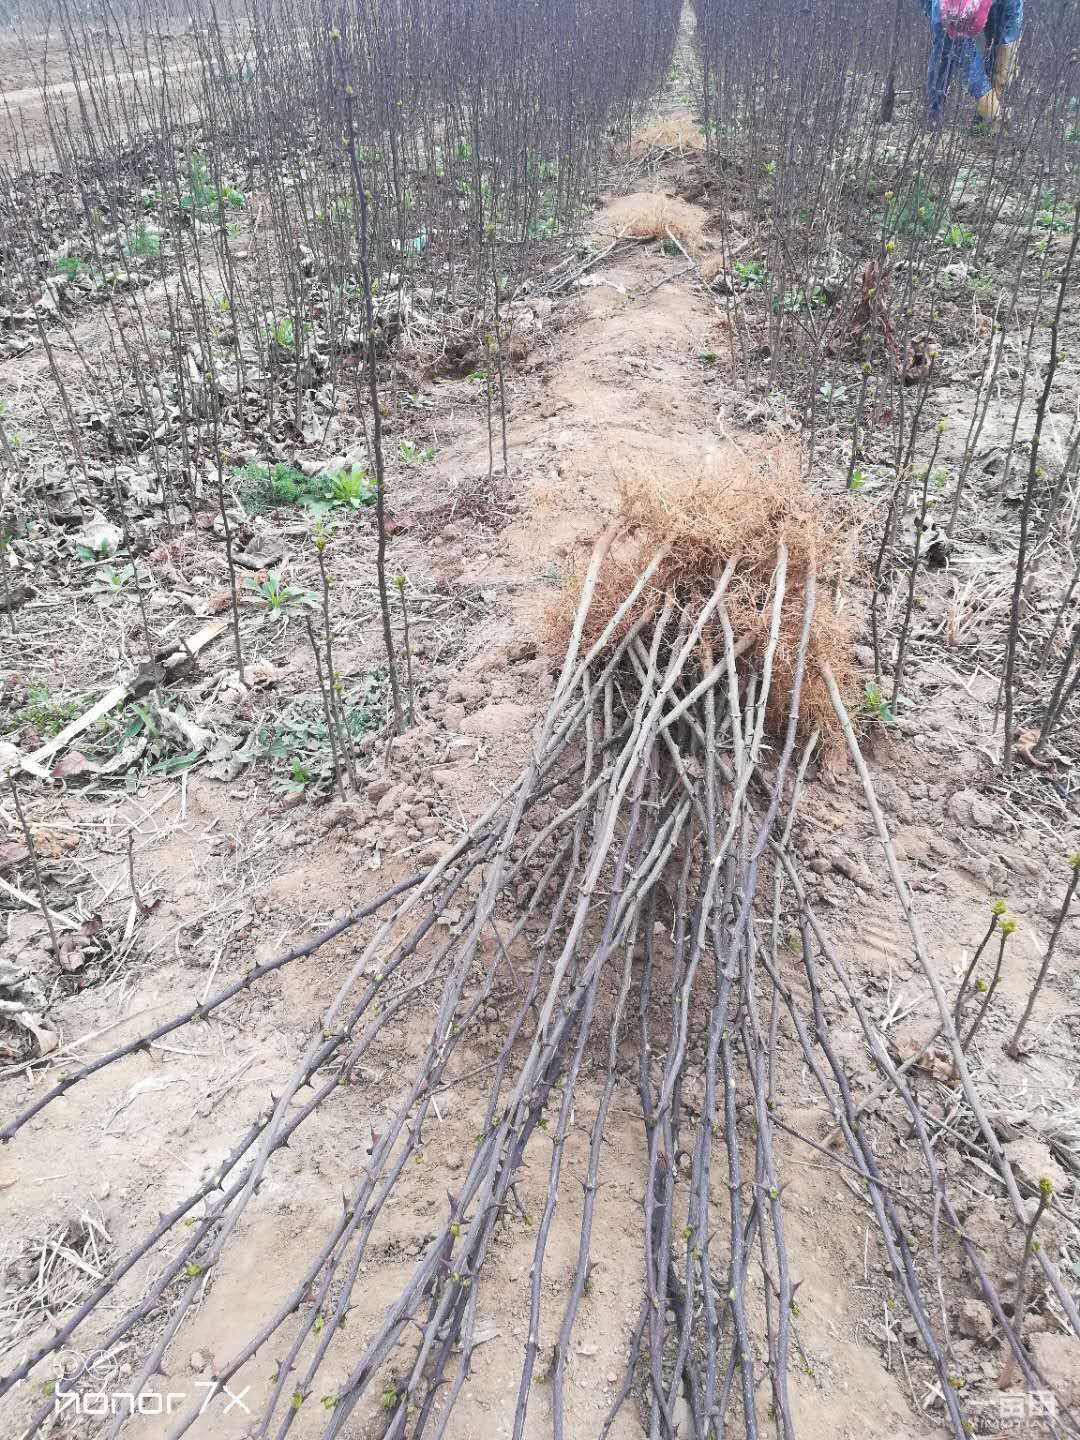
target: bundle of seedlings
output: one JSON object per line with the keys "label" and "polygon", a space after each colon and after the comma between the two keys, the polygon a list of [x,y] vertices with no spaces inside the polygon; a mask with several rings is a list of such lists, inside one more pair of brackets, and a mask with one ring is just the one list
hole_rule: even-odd
{"label": "bundle of seedlings", "polygon": [[[950,1435],[965,1437],[972,1422],[945,1312],[958,1267],[991,1309],[1007,1364],[1027,1388],[1048,1390],[1022,1337],[1023,1304],[1001,1295],[961,1222],[907,1064],[895,1063],[806,891],[791,836],[807,772],[823,734],[849,746],[940,1021],[939,1042],[950,1058],[988,1161],[1021,1217],[1023,1200],[974,1087],[843,702],[844,635],[821,581],[840,560],[833,530],[778,455],[758,465],[723,460],[704,478],[626,477],[623,516],[598,542],[575,598],[550,618],[566,658],[521,777],[428,873],[410,877],[324,935],[256,969],[204,1003],[66,1077],[0,1130],[7,1141],[54,1100],[107,1066],[214,1011],[358,923],[368,928],[286,1084],[209,1176],[124,1255],[51,1336],[37,1339],[0,1381],[0,1396],[42,1371],[61,1350],[127,1356],[134,1395],[150,1384],[198,1307],[221,1308],[245,1281],[236,1248],[257,1218],[279,1153],[316,1114],[348,1124],[348,1092],[378,1059],[398,1056],[389,1026],[412,1013],[430,1034],[412,1065],[396,1064],[372,1138],[338,1173],[344,1199],[291,1273],[269,1277],[260,1307],[215,1355],[208,1395],[167,1420],[162,1433],[175,1440],[242,1389],[256,1434],[345,1436],[360,1422],[388,1438],[476,1434],[471,1388],[478,1348],[493,1336],[489,1316],[528,1315],[520,1347],[505,1343],[517,1380],[500,1390],[501,1422],[516,1437],[586,1433],[570,1384],[596,1266],[613,1270],[637,1313],[625,1337],[608,1337],[619,1358],[611,1404],[592,1432],[604,1437],[631,1406],[652,1436],[795,1435],[791,1357],[801,1353],[796,1268],[784,1198],[794,1141],[857,1188],[897,1310],[910,1316],[917,1347],[910,1366],[934,1393]],[[911,1125],[902,1175],[878,1156],[863,1111],[886,1095]],[[434,1130],[452,1088],[476,1125],[465,1155],[441,1156]],[[1049,1255],[1030,1245],[1024,1262],[1074,1326],[1080,1316]],[[402,1224],[419,1239],[410,1262],[370,1293],[362,1276],[399,1239]],[[844,1025],[869,1049],[884,1084],[860,1101]],[[836,1137],[804,1134],[801,1073],[813,1079]],[[635,1118],[636,1160],[605,1145],[616,1115]],[[577,1239],[551,1244],[557,1209],[573,1195]],[[56,1407],[52,1397],[26,1414],[25,1436],[46,1433]],[[932,1216],[932,1244],[915,1253],[911,1207]],[[65,1378],[65,1395],[92,1385],[86,1365]],[[509,1271],[501,1258],[523,1242],[532,1262]],[[629,1186],[640,1209],[629,1225],[620,1199]]]}

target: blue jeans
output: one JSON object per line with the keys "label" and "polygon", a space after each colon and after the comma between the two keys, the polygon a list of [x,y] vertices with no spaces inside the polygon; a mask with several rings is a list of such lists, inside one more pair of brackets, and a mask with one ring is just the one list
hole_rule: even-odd
{"label": "blue jeans", "polygon": [[929,119],[937,121],[942,118],[949,86],[957,70],[963,70],[969,92],[976,101],[986,95],[992,87],[995,52],[997,45],[1015,43],[1019,37],[1023,21],[1023,0],[993,0],[985,30],[985,54],[977,38],[950,38],[945,32],[940,20],[938,0],[919,0],[930,22],[932,42],[927,75],[927,108]]}

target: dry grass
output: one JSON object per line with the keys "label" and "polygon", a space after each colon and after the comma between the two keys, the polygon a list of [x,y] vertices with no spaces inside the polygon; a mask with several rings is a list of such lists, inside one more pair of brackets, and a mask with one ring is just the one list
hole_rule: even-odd
{"label": "dry grass", "polygon": [[[804,608],[803,599],[808,575],[817,575],[818,591],[810,644],[810,662],[803,685],[800,713],[803,732],[819,726],[827,742],[838,735],[838,724],[816,662],[827,661],[846,695],[853,695],[850,624],[836,612],[830,585],[848,571],[853,528],[844,512],[830,513],[800,478],[798,453],[786,442],[756,456],[732,447],[694,467],[660,473],[637,456],[620,457],[615,463],[625,540],[605,561],[585,625],[584,644],[593,643],[653,556],[665,545],[670,549],[646,594],[623,624],[628,628],[646,608],[656,608],[668,594],[682,607],[698,609],[712,593],[717,577],[732,556],[737,562],[725,603],[736,638],[747,641],[742,663],[759,669],[766,649],[779,544],[788,550],[787,580],[768,716],[774,732],[786,724]],[[548,616],[545,640],[553,653],[564,652],[583,583],[580,574],[567,588]],[[709,639],[716,654],[724,644],[719,622]]]}
{"label": "dry grass", "polygon": [[728,269],[726,257],[718,252],[704,258],[700,264],[699,269],[702,279],[707,283],[711,283],[719,275]]}
{"label": "dry grass", "polygon": [[705,243],[706,213],[698,207],[674,197],[646,192],[640,192],[617,199],[606,207],[605,216],[612,229],[630,238],[646,240],[663,240],[669,232],[681,242],[691,254],[699,254]]}
{"label": "dry grass", "polygon": [[11,1238],[0,1252],[0,1356],[31,1332],[66,1313],[89,1294],[106,1274],[113,1243],[101,1222],[86,1212],[63,1221],[32,1240]]}
{"label": "dry grass", "polygon": [[638,156],[653,151],[678,151],[681,156],[690,153],[703,153],[705,149],[705,138],[694,116],[688,112],[679,112],[658,118],[638,129],[633,136],[630,148],[633,155]]}

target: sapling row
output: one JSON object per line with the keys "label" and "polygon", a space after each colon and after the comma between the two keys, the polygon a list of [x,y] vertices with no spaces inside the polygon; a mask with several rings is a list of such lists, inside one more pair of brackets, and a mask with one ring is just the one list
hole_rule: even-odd
{"label": "sapling row", "polygon": [[[875,467],[893,496],[875,571],[873,631],[879,691],[886,636],[879,633],[877,603],[895,563],[914,577],[910,553],[894,556],[896,532],[908,513],[910,479],[939,440],[933,428],[945,410],[944,473],[951,486],[946,537],[967,544],[982,520],[980,457],[992,413],[1005,408],[1012,419],[1000,487],[1027,471],[1021,504],[1003,519],[1015,590],[1004,634],[998,714],[1003,765],[1009,773],[1018,730],[1033,726],[1040,734],[1035,756],[1048,761],[1052,737],[1080,690],[1075,650],[1067,644],[1062,669],[1046,688],[1039,684],[1058,625],[1040,635],[1039,680],[1030,673],[1030,631],[1040,624],[1029,594],[1035,573],[1061,573],[1061,610],[1069,609],[1080,516],[1065,506],[1076,473],[1076,430],[1047,444],[1046,415],[1056,409],[1075,413],[1075,396],[1058,372],[1057,354],[1072,314],[1080,159],[1077,70],[1063,58],[1080,44],[1080,17],[1072,8],[1028,9],[1022,41],[1023,64],[1006,92],[1004,124],[995,135],[972,128],[964,111],[971,103],[958,76],[941,126],[926,122],[926,69],[929,29],[917,6],[897,6],[884,27],[877,13],[835,0],[816,0],[799,11],[800,44],[790,44],[791,12],[779,1],[695,0],[697,50],[708,176],[717,197],[732,367],[752,389],[801,417],[808,467],[824,481],[823,435],[842,453],[848,490],[866,495],[866,472]],[[954,330],[970,304],[972,344],[985,352],[976,387],[964,394],[965,364]],[[910,589],[897,636],[888,637],[895,659],[894,692],[901,694],[913,599]],[[731,264],[733,227],[743,256]]]}
{"label": "sapling row", "polygon": [[[236,472],[246,463],[292,464],[360,441],[374,493],[375,562],[393,727],[405,724],[385,520],[389,463],[384,432],[401,385],[396,353],[439,329],[455,329],[488,351],[488,398],[500,415],[504,472],[508,464],[506,328],[502,307],[530,268],[537,248],[578,228],[613,125],[652,93],[667,73],[680,9],[674,0],[537,0],[526,15],[486,0],[461,3],[450,26],[437,0],[403,8],[373,0],[352,11],[294,3],[196,9],[183,36],[174,34],[169,6],[145,0],[121,12],[57,8],[56,23],[70,67],[71,104],[43,103],[44,143],[29,145],[13,114],[0,167],[0,301],[16,335],[41,350],[54,394],[24,401],[31,446],[17,457],[4,431],[0,467],[29,499],[38,474],[47,517],[61,468],[71,475],[75,503],[86,518],[97,508],[128,526],[127,488],[146,483],[160,497],[151,515],[132,517],[125,551],[184,532],[209,499],[217,509],[232,599],[232,640],[241,683],[246,670],[234,552]],[[143,615],[144,645],[152,653],[151,616]],[[10,533],[13,554],[26,553],[24,535]],[[96,317],[105,343],[92,343],[90,316]],[[4,603],[10,629],[17,608]]]}

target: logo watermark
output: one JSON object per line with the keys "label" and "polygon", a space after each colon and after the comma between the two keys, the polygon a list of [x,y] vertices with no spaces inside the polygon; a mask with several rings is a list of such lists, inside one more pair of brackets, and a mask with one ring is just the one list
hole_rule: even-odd
{"label": "logo watermark", "polygon": [[1027,1392],[1002,1394],[991,1400],[972,1402],[972,1408],[990,1412],[995,1418],[1000,1429],[1007,1430],[1022,1427],[1040,1420],[1056,1420],[1058,1416],[1058,1402],[1054,1392],[1046,1389]]}
{"label": "logo watermark", "polygon": [[[227,1401],[221,1412],[224,1416],[235,1408],[249,1415],[253,1412],[244,1400],[252,1386],[246,1386],[237,1394],[225,1382],[215,1379],[193,1381],[197,1393],[193,1396],[187,1391],[162,1391],[146,1388],[136,1391],[104,1384],[105,1371],[110,1379],[113,1365],[108,1356],[101,1354],[86,1356],[68,1351],[64,1359],[64,1373],[53,1386],[54,1413],[99,1418],[113,1416],[155,1416],[172,1415],[184,1409],[192,1398],[198,1399],[198,1391],[204,1392],[197,1412],[201,1415],[216,1397],[225,1396]],[[97,1388],[76,1390],[72,1384],[88,1377],[98,1380]]]}
{"label": "logo watermark", "polygon": [[[1011,1392],[997,1395],[989,1399],[968,1398],[965,1402],[967,1408],[988,1415],[996,1431],[1005,1434],[1021,1430],[1040,1421],[1055,1421],[1058,1417],[1058,1402],[1055,1393],[1049,1390],[1035,1390],[1026,1392]],[[935,1382],[930,1391],[929,1399],[943,1399],[939,1382]]]}

